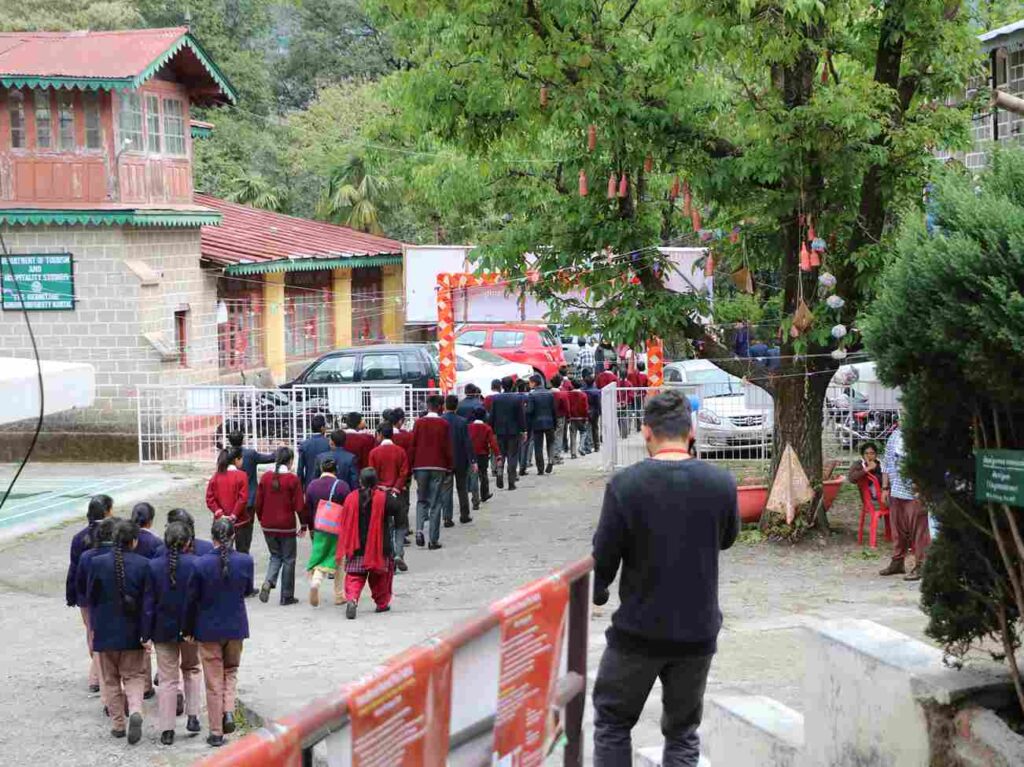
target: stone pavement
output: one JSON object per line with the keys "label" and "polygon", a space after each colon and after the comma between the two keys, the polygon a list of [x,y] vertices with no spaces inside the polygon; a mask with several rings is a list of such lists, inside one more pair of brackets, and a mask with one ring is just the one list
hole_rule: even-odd
{"label": "stone pavement", "polygon": [[[238,695],[247,708],[262,716],[277,717],[336,689],[398,651],[466,617],[516,587],[588,552],[605,482],[594,456],[565,464],[549,477],[528,476],[515,493],[500,490],[469,525],[442,531],[443,550],[432,552],[411,547],[407,555],[411,572],[397,576],[393,612],[376,616],[365,592],[358,620],[350,621],[325,598],[317,611],[305,604],[280,608],[274,594],[268,605],[250,601],[251,639],[245,644]],[[0,752],[15,765],[47,760],[65,765],[187,764],[208,751],[200,738],[180,739],[173,749],[161,748],[149,703],[143,742],[133,750],[109,738],[97,698],[86,693],[84,640],[77,612],[62,605],[68,543],[78,524],[0,545],[0,631],[5,640],[0,675],[9,694],[0,699]],[[867,617],[919,637],[925,621],[917,609],[918,591],[914,585],[875,577],[880,559],[862,555],[849,533],[852,521],[837,514],[832,520],[841,530],[827,545],[807,544],[797,547],[739,544],[723,557],[722,596],[725,624],[708,689],[766,693],[791,706],[800,703],[799,631],[803,621],[826,616]],[[156,527],[162,529],[165,510],[180,505],[195,511],[201,532],[207,523],[201,478],[187,488],[175,488],[152,499],[160,514]],[[635,734],[636,745],[659,745],[660,695],[656,689]],[[604,643],[603,632],[615,605],[614,589],[611,603],[593,612],[589,676],[592,682]],[[259,576],[268,560],[260,535],[253,543]],[[300,569],[309,551],[307,538],[299,546]],[[53,727],[60,737],[40,736],[40,725]],[[590,751],[592,721],[588,705],[586,740]],[[306,599],[305,579],[298,577],[297,596]]]}

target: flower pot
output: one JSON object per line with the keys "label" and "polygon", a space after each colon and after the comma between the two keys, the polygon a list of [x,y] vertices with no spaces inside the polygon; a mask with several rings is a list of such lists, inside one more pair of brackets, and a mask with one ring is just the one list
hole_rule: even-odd
{"label": "flower pot", "polygon": [[830,508],[838,494],[842,484],[845,478],[840,478],[829,480],[823,483],[824,497],[823,504],[826,511]]}
{"label": "flower pot", "polygon": [[737,486],[738,503],[741,521],[746,523],[759,521],[766,506],[769,494],[769,488],[765,485]]}

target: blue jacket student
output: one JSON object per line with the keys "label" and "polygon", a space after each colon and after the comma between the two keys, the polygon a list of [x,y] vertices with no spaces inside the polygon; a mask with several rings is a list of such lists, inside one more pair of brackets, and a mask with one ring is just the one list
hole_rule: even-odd
{"label": "blue jacket student", "polygon": [[92,560],[96,557],[113,551],[113,542],[106,541],[101,543],[95,548],[84,551],[79,560],[75,578],[75,593],[76,603],[83,606],[88,605],[88,596],[87,592]]}
{"label": "blue jacket student", "polygon": [[601,390],[597,388],[595,384],[592,384],[583,388],[583,390],[588,399],[589,413],[592,421],[595,415],[600,415],[601,411]]}
{"label": "blue jacket student", "polygon": [[495,396],[491,401],[490,424],[495,433],[499,438],[517,436],[521,433],[526,431],[526,417],[521,394],[511,392],[504,392]]}
{"label": "blue jacket student", "polygon": [[66,603],[68,607],[85,606],[83,602],[76,602],[76,572],[82,554],[88,550],[87,543],[90,539],[94,526],[87,526],[74,535],[70,548],[70,560],[66,578]]}
{"label": "blue jacket student", "polygon": [[198,561],[196,555],[185,553],[179,555],[175,572],[175,586],[171,584],[169,571],[168,556],[166,551],[163,555],[149,561],[150,587],[146,592],[143,605],[143,637],[158,643],[181,641],[183,634],[190,583]]}
{"label": "blue jacket student", "polygon": [[302,483],[303,489],[318,476],[316,461],[317,457],[330,451],[331,447],[327,437],[321,433],[317,433],[303,441],[298,448],[298,455],[296,473]]}
{"label": "blue jacket student", "polygon": [[535,432],[553,430],[556,425],[555,399],[552,390],[538,387],[530,392],[527,402],[527,416],[529,421],[530,429]]}
{"label": "blue jacket student", "polygon": [[455,467],[460,470],[465,471],[475,464],[475,458],[468,430],[468,421],[454,412],[445,412],[442,417],[449,422],[452,443],[452,457]]}
{"label": "blue jacket student", "polygon": [[143,600],[149,585],[149,560],[130,551],[123,552],[124,570],[124,594],[134,602],[134,610],[126,610],[118,585],[115,563],[116,554],[112,551],[93,557],[90,566],[87,591],[90,620],[94,635],[93,650],[97,652],[141,650]]}
{"label": "blue jacket student", "polygon": [[228,553],[228,571],[226,577],[222,574],[222,560],[218,549],[209,554],[196,558],[196,565],[190,581],[185,633],[202,642],[214,642],[249,638],[249,629],[244,595],[253,592],[254,568],[253,559],[248,555],[232,550]]}
{"label": "blue jacket student", "polygon": [[148,529],[141,529],[139,532],[139,538],[134,553],[139,555],[147,559],[153,559],[163,546],[163,541]]}
{"label": "blue jacket student", "polygon": [[323,461],[331,457],[336,463],[335,477],[349,484],[350,488],[358,488],[358,478],[357,461],[355,455],[343,448],[336,447],[318,455],[315,462],[315,470],[313,480],[320,476]]}
{"label": "blue jacket student", "polygon": [[274,453],[261,453],[251,448],[242,448],[242,470],[247,474],[248,480],[248,496],[247,505],[252,508],[255,504],[255,500],[258,482],[258,471],[257,467],[260,465],[271,464],[275,462],[276,457]]}

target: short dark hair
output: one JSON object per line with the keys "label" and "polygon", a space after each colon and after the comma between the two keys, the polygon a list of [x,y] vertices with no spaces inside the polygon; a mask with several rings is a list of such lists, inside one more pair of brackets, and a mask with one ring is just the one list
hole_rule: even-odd
{"label": "short dark hair", "polygon": [[394,431],[393,425],[387,421],[383,421],[377,428],[383,439],[392,439]]}
{"label": "short dark hair", "polygon": [[875,442],[870,441],[866,441],[861,444],[858,449],[861,456],[863,457],[865,453],[869,448],[875,450],[876,454],[878,453],[878,447]]}
{"label": "short dark hair", "polygon": [[330,439],[336,448],[343,448],[346,440],[346,436],[344,431],[340,429],[336,429],[330,434]]}
{"label": "short dark hair", "polygon": [[428,410],[435,412],[443,408],[444,404],[444,398],[438,394],[430,394],[427,398],[426,402]]}
{"label": "short dark hair", "polygon": [[464,391],[467,396],[475,395],[481,393],[479,388],[473,383],[469,383],[464,387]]}
{"label": "short dark hair", "polygon": [[515,380],[510,376],[506,376],[501,379],[501,387],[504,392],[513,392],[515,385]]}
{"label": "short dark hair", "polygon": [[445,398],[444,402],[446,410],[453,412],[457,410],[459,403],[459,399],[457,395],[453,394],[448,394]]}
{"label": "short dark hair", "polygon": [[473,412],[474,420],[486,420],[487,416],[487,412],[485,408],[481,407],[477,407]]}
{"label": "short dark hair", "polygon": [[363,421],[363,417],[361,413],[357,411],[351,411],[345,414],[344,420],[347,426],[353,430],[358,429],[359,425]]}
{"label": "short dark hair", "polygon": [[493,379],[490,386],[491,390],[496,392],[501,391],[502,387],[502,379]]}
{"label": "short dark hair", "polygon": [[638,371],[644,371],[646,367],[645,362],[641,360],[638,360],[636,366]]}
{"label": "short dark hair", "polygon": [[691,406],[688,399],[675,390],[667,390],[649,398],[644,408],[643,423],[650,428],[654,435],[662,439],[687,437],[690,433],[692,428]]}
{"label": "short dark hair", "polygon": [[228,433],[228,441],[231,446],[237,448],[241,448],[244,440],[244,436],[242,432],[238,430]]}
{"label": "short dark hair", "polygon": [[337,465],[335,459],[332,457],[326,457],[321,460],[320,467],[322,473],[335,473],[337,469]]}
{"label": "short dark hair", "polygon": [[326,420],[324,416],[320,415],[315,415],[311,421],[311,427],[313,432],[319,433],[323,433],[326,428]]}
{"label": "short dark hair", "polygon": [[532,383],[536,386],[539,387],[543,386],[543,379],[540,375],[535,373],[536,374],[531,375],[529,379],[530,383]]}
{"label": "short dark hair", "polygon": [[406,414],[403,408],[399,407],[394,409],[390,411],[390,415],[389,419],[392,424],[396,425],[400,423],[405,420]]}
{"label": "short dark hair", "polygon": [[560,387],[562,383],[562,376],[556,373],[550,380],[550,384],[552,388],[556,389]]}

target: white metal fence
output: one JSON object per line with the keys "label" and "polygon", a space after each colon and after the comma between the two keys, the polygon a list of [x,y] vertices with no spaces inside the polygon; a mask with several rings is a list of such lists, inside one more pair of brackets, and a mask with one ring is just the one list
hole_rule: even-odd
{"label": "white metal fence", "polygon": [[294,448],[310,434],[313,420],[317,415],[325,417],[328,430],[342,426],[342,420],[348,412],[360,412],[371,430],[376,427],[384,410],[402,407],[410,420],[423,412],[429,395],[441,393],[439,389],[420,389],[398,385],[313,385],[285,389],[232,386],[158,386],[139,386],[137,397],[139,458],[141,463],[207,461],[216,455],[217,445],[226,442],[226,435],[234,431],[243,432],[247,446],[266,452],[284,445]]}

